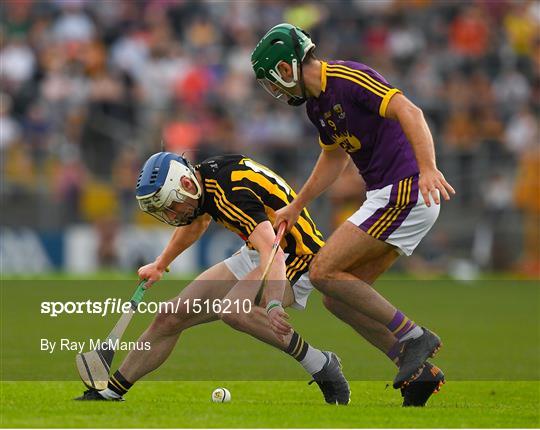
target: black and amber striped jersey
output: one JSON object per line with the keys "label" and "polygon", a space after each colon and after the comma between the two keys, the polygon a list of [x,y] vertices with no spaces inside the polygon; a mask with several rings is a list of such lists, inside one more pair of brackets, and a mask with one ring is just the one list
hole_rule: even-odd
{"label": "black and amber striped jersey", "polygon": [[[276,211],[292,202],[296,194],[285,180],[268,168],[243,155],[225,155],[209,158],[197,166],[202,178],[204,194],[201,210],[231,231],[236,233],[250,246],[249,237],[258,224],[267,220],[273,223]],[[323,237],[305,208],[298,221],[289,233],[285,235],[281,243],[281,247],[287,255],[286,263],[288,280],[294,283],[301,275],[307,271],[314,256],[324,244]]]}

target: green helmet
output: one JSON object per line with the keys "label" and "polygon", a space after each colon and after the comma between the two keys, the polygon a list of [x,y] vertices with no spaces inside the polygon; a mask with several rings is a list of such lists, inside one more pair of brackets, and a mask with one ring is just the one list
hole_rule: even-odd
{"label": "green helmet", "polygon": [[[288,97],[291,104],[296,104],[294,101],[291,103],[291,99],[301,100],[305,100],[304,95],[302,98],[293,95],[287,91],[287,88],[291,89],[300,81],[303,88],[303,83],[301,75],[301,65],[306,56],[315,46],[310,37],[304,30],[287,23],[282,23],[269,30],[259,42],[255,48],[251,56],[251,63],[257,79],[259,82],[270,94],[279,99],[284,95]],[[293,74],[293,80],[287,83],[282,77],[277,67],[282,61],[286,62],[292,66]]]}

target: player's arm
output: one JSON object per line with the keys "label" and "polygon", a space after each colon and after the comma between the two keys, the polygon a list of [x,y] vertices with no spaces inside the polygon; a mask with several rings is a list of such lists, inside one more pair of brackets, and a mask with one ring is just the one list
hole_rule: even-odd
{"label": "player's arm", "polygon": [[437,168],[436,163],[434,144],[432,136],[427,123],[424,117],[422,110],[401,94],[395,94],[390,100],[386,110],[385,117],[399,121],[400,124],[408,140],[412,146],[418,163],[420,175],[419,180],[419,189],[423,196],[427,206],[430,206],[430,194],[436,204],[440,203],[438,190],[445,200],[450,200],[450,194],[455,194],[455,191]]}
{"label": "player's arm", "polygon": [[[272,329],[279,335],[286,335],[290,332],[291,327],[286,321],[288,316],[283,309],[282,304],[285,288],[287,283],[286,272],[285,254],[279,246],[269,270],[267,277],[267,283],[261,303],[266,305]],[[249,237],[249,241],[259,253],[260,263],[257,271],[261,273],[269,262],[272,252],[272,245],[276,237],[272,224],[268,221],[263,221],[257,225]]]}
{"label": "player's arm", "polygon": [[284,220],[287,224],[287,232],[295,225],[302,210],[314,199],[326,190],[333,184],[343,171],[348,163],[349,157],[347,153],[340,148],[326,149],[323,147],[317,162],[310,176],[292,203],[276,212],[276,218],[274,224],[275,229]]}
{"label": "player's arm", "polygon": [[138,275],[140,279],[147,279],[146,285],[149,287],[154,283],[160,280],[167,267],[183,252],[199,239],[206,230],[212,219],[207,213],[194,220],[191,224],[176,228],[169,242],[162,252],[155,261],[142,267],[138,271]]}

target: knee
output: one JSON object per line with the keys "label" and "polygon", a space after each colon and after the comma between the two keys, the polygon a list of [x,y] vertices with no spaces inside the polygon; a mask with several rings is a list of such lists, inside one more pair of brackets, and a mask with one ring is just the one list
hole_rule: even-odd
{"label": "knee", "polygon": [[348,322],[347,317],[350,314],[351,310],[348,306],[339,300],[335,298],[325,294],[322,299],[324,307],[332,314],[343,321]]}
{"label": "knee", "polygon": [[247,318],[245,314],[241,313],[223,313],[219,316],[223,322],[235,330],[244,331],[247,324],[246,318]]}
{"label": "knee", "polygon": [[163,334],[168,335],[176,334],[180,332],[185,329],[188,325],[188,314],[180,309],[179,308],[178,312],[169,312],[166,310],[161,310],[156,315],[152,324],[152,328],[158,331]]}
{"label": "knee", "polygon": [[329,267],[323,262],[319,259],[315,258],[309,269],[309,274],[310,282],[320,291],[326,294],[328,294],[331,287],[330,283],[335,277],[333,273]]}
{"label": "knee", "polygon": [[322,301],[325,308],[331,312],[331,313],[335,313],[337,311],[339,304],[338,300],[334,299],[334,298],[327,295],[323,295]]}

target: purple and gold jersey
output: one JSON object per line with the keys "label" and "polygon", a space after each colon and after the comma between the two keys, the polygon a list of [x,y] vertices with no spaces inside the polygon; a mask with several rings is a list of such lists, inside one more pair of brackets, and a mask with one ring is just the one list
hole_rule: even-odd
{"label": "purple and gold jersey", "polygon": [[386,109],[392,96],[400,91],[392,86],[376,71],[363,64],[349,61],[322,62],[321,79],[322,91],[318,98],[310,97],[307,103],[307,113],[309,118],[319,131],[319,143],[324,150],[331,150],[341,147],[349,154],[365,181],[368,190],[379,189],[390,184],[394,184],[402,179],[418,174],[418,166],[412,149],[398,121],[385,118]]}

